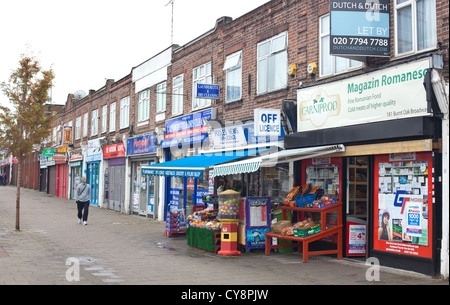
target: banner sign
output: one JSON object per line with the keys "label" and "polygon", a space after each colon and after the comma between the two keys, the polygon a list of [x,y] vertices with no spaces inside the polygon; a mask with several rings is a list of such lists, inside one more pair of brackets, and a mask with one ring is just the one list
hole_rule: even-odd
{"label": "banner sign", "polygon": [[126,151],[128,156],[138,155],[143,154],[156,153],[157,147],[155,143],[156,143],[156,139],[154,134],[149,134],[147,135],[141,136],[133,138],[127,140],[127,149]]}
{"label": "banner sign", "polygon": [[108,145],[104,147],[103,148],[103,158],[106,159],[122,157],[125,157],[125,146],[123,142],[122,142],[120,143],[119,143]]}
{"label": "banner sign", "polygon": [[330,0],[330,51],[331,55],[390,57],[390,39],[389,35],[390,25],[390,0],[350,0],[346,1],[340,0]]}
{"label": "banner sign", "polygon": [[101,161],[102,157],[102,150],[101,146],[100,141],[99,139],[96,139],[92,140],[88,140],[87,156],[86,161],[86,162],[90,162]]}
{"label": "banner sign", "polygon": [[431,115],[427,109],[426,91],[423,85],[425,74],[430,65],[430,59],[412,62],[327,84],[297,90],[298,132],[376,122],[390,120]]}
{"label": "banner sign", "polygon": [[161,147],[165,148],[180,144],[190,144],[202,142],[208,137],[206,121],[215,119],[215,108],[211,108],[202,111],[168,120],[165,122],[165,139],[161,143]]}
{"label": "banner sign", "polygon": [[73,131],[72,126],[64,126],[63,131],[63,144],[72,144],[72,133]]}

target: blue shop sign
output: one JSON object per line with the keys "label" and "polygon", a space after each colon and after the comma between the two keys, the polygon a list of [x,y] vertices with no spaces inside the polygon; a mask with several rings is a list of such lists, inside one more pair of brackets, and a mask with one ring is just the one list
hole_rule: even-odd
{"label": "blue shop sign", "polygon": [[168,120],[166,121],[165,128],[165,140],[161,141],[161,147],[166,148],[181,144],[190,144],[202,142],[207,138],[208,131],[206,126],[206,121],[209,120],[215,119],[215,109],[207,109],[202,111]]}
{"label": "blue shop sign", "polygon": [[157,147],[157,140],[154,134],[149,134],[147,135],[141,136],[133,138],[127,140],[127,156],[130,156],[143,154],[156,153]]}

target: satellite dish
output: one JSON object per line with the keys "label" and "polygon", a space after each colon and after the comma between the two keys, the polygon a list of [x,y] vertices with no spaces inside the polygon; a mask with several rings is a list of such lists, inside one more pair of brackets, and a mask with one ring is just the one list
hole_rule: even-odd
{"label": "satellite dish", "polygon": [[74,94],[74,98],[77,102],[78,101],[84,98],[85,96],[86,98],[86,93],[82,90],[77,90]]}

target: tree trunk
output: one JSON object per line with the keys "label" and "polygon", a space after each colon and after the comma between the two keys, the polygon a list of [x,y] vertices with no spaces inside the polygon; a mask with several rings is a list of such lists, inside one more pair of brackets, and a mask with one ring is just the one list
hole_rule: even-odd
{"label": "tree trunk", "polygon": [[18,163],[17,179],[17,183],[16,202],[16,224],[15,226],[16,230],[20,230],[20,196],[21,178],[21,172],[22,170],[21,161],[20,159]]}

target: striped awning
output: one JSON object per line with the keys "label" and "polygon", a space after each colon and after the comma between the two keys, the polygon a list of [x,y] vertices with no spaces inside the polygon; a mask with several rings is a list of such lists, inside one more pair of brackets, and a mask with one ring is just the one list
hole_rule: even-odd
{"label": "striped awning", "polygon": [[344,145],[340,144],[338,145],[334,145],[305,148],[286,150],[281,151],[243,160],[220,165],[213,166],[213,176],[222,176],[243,173],[248,173],[257,171],[261,167],[269,167],[274,166],[279,163],[289,162],[312,158],[338,152],[346,151]]}

